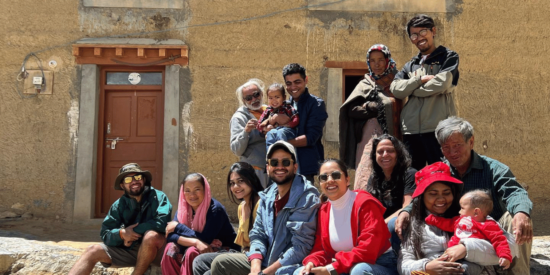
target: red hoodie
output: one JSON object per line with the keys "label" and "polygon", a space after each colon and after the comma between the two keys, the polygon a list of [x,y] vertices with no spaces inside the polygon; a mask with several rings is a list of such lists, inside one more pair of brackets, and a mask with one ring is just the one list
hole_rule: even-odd
{"label": "red hoodie", "polygon": [[[315,242],[311,252],[303,261],[303,265],[307,265],[308,262],[312,262],[316,267],[331,264],[339,274],[344,273],[349,273],[351,268],[358,263],[364,263],[375,264],[378,257],[390,248],[390,234],[383,217],[385,209],[380,202],[369,193],[362,190],[356,190],[357,194],[353,205],[350,224],[352,231],[354,247],[351,251],[341,251],[337,253],[334,251],[330,243],[329,228],[331,203],[328,201],[323,203],[318,213],[318,224],[316,234]],[[334,257],[336,262],[331,262]]]}

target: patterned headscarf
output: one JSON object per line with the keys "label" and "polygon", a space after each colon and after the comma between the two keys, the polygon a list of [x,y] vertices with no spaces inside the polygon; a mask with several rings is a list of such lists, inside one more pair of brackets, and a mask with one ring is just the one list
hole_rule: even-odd
{"label": "patterned headscarf", "polygon": [[210,206],[211,198],[210,186],[206,178],[202,174],[198,174],[203,178],[204,182],[204,198],[197,210],[193,219],[193,210],[191,206],[187,202],[185,198],[184,191],[184,184],[182,184],[180,190],[180,194],[178,204],[178,217],[177,215],[178,222],[184,224],[188,227],[197,232],[202,232],[205,226],[206,218],[207,213]]}
{"label": "patterned headscarf", "polygon": [[[390,73],[394,73],[396,70],[396,65],[395,61],[391,58],[391,54],[390,51],[387,46],[386,46],[382,44],[376,44],[372,46],[371,46],[367,52],[366,61],[367,64],[369,68],[369,75],[375,80],[377,80]],[[370,54],[374,51],[379,51],[383,53],[386,60],[386,67],[384,71],[381,75],[375,75],[371,68],[370,61]]]}

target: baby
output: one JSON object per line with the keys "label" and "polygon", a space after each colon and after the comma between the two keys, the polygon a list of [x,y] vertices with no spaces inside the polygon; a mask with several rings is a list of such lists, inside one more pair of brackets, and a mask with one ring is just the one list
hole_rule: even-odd
{"label": "baby", "polygon": [[267,149],[272,144],[279,140],[286,140],[294,139],[296,135],[294,128],[299,125],[299,118],[296,109],[286,101],[285,89],[282,84],[274,83],[267,90],[268,103],[269,105],[260,117],[257,128],[261,133],[266,134],[271,131],[275,131],[266,136],[266,141]]}
{"label": "baby", "polygon": [[474,190],[464,194],[460,200],[461,209],[458,216],[451,219],[435,216],[431,214],[425,219],[426,223],[437,227],[445,231],[455,233],[447,245],[451,247],[459,244],[461,239],[468,238],[487,239],[493,246],[499,259],[499,265],[505,269],[509,269],[512,258],[511,251],[507,239],[504,235],[502,230],[496,221],[488,215],[493,210],[493,202],[488,193],[482,190]]}

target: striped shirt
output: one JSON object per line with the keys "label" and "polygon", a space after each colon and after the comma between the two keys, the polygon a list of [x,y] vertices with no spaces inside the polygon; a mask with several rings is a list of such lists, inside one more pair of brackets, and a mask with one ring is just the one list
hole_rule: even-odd
{"label": "striped shirt", "polygon": [[526,190],[519,184],[509,168],[509,167],[498,161],[479,154],[472,150],[471,154],[472,158],[471,164],[464,176],[460,177],[458,172],[446,159],[445,162],[451,169],[452,176],[463,181],[464,185],[463,194],[469,191],[479,189],[487,190],[492,196],[494,207],[493,212],[489,215],[498,221],[507,210],[512,216],[519,212],[530,215],[533,205],[529,198]]}

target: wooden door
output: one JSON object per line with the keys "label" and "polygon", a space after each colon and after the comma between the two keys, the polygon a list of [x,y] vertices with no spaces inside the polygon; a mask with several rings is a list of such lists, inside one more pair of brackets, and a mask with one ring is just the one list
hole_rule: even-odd
{"label": "wooden door", "polygon": [[[147,70],[132,70],[128,68],[102,69],[102,86],[100,105],[100,118],[98,147],[98,172],[96,188],[96,217],[104,217],[108,211],[113,202],[123,195],[123,191],[114,189],[114,182],[120,168],[125,164],[134,162],[139,164],[143,170],[149,170],[153,177],[152,186],[157,189],[162,189],[162,172],[164,116],[164,75],[163,71],[151,69]],[[143,81],[135,85],[126,82],[130,73],[136,73],[140,75]]]}

